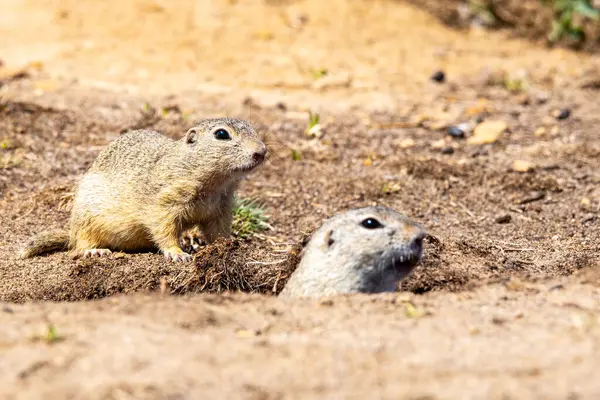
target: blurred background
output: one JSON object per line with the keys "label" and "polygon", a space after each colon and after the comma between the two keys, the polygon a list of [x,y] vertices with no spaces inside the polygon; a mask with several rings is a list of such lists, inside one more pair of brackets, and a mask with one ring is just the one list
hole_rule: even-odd
{"label": "blurred background", "polygon": [[[278,101],[277,96],[305,99],[312,93],[311,102],[320,101],[331,107],[358,104],[376,109],[392,109],[398,100],[428,94],[430,77],[438,70],[461,81],[488,80],[492,77],[534,81],[554,87],[566,80],[594,77],[597,70],[596,52],[599,43],[598,12],[592,0],[491,0],[469,1],[448,0],[404,1],[378,0],[173,0],[88,1],[74,0],[1,1],[0,28],[0,79],[9,79],[25,74],[34,75],[33,91],[46,92],[73,82],[88,87],[131,92],[141,95],[194,92],[228,95],[253,93],[265,103]],[[568,52],[568,48],[583,50],[578,53]]]}

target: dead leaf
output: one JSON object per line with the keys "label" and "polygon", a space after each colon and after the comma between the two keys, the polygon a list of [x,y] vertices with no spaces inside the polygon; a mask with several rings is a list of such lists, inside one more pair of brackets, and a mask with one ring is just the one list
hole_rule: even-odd
{"label": "dead leaf", "polygon": [[258,39],[267,41],[273,39],[274,37],[274,33],[268,30],[261,30],[256,32],[255,32],[254,36]]}
{"label": "dead leaf", "polygon": [[57,81],[51,80],[39,80],[35,82],[34,81],[34,85],[35,89],[44,92],[48,92],[57,90],[59,85]]}
{"label": "dead leaf", "polygon": [[389,182],[391,183],[384,183],[383,187],[382,188],[382,193],[387,194],[397,193],[401,191],[401,186],[399,183],[393,182]]}
{"label": "dead leaf", "polygon": [[237,337],[243,338],[247,338],[256,336],[256,333],[252,331],[244,329],[240,329],[235,332]]}
{"label": "dead leaf", "polygon": [[27,78],[30,76],[28,72],[24,69],[20,68],[21,69],[3,68],[1,69],[0,70],[0,81],[4,81],[6,82],[14,80],[23,79]]}
{"label": "dead leaf", "polygon": [[406,303],[405,308],[405,315],[409,318],[419,318],[424,316],[425,312],[422,310],[416,308],[413,304],[409,302],[410,303]]}
{"label": "dead leaf", "polygon": [[465,110],[465,115],[470,116],[481,114],[490,110],[487,99],[482,98],[477,100],[477,104],[474,106],[470,107]]}

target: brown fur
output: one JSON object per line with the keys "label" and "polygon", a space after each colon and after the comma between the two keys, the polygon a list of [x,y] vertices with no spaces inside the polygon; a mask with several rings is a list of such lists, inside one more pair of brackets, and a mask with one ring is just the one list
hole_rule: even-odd
{"label": "brown fur", "polygon": [[48,232],[44,232],[31,238],[29,242],[26,244],[25,248],[21,254],[21,257],[28,258],[36,256],[55,251],[63,251],[68,250],[69,237],[67,231],[50,231]]}
{"label": "brown fur", "polygon": [[[179,236],[187,229],[198,226],[209,243],[220,237],[230,237],[234,193],[240,179],[263,162],[267,149],[249,124],[242,120],[221,118],[204,120],[189,130],[181,140],[175,141],[155,131],[141,130],[126,133],[102,151],[79,183],[75,195],[68,238],[62,233],[45,233],[35,237],[20,255],[24,258],[66,248],[76,255],[110,255],[110,250],[137,251],[160,249],[167,258],[178,261],[188,260],[192,257],[179,247]],[[217,139],[215,132],[225,128],[231,139]]]}

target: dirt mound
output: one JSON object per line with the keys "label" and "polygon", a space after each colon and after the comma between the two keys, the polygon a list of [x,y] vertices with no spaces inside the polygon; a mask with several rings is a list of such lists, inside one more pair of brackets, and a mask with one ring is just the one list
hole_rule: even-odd
{"label": "dirt mound", "polygon": [[160,291],[168,294],[209,293],[221,293],[227,291],[237,291],[273,294],[279,292],[297,263],[298,247],[284,253],[275,261],[267,262],[251,261],[265,249],[250,242],[228,241],[221,240],[203,248],[195,255],[193,263],[181,264],[163,261],[160,255],[147,254],[137,255],[114,253],[111,258],[70,260],[67,255],[55,255],[50,263],[42,257],[26,262],[17,262],[8,273],[0,286],[0,297],[3,301],[20,302],[35,300],[70,301],[96,299],[118,294],[139,291]]}

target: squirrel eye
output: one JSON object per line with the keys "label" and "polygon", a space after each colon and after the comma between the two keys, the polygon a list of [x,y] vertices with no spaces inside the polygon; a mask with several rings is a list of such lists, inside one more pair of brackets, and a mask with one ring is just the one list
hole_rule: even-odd
{"label": "squirrel eye", "polygon": [[373,218],[367,218],[361,222],[361,224],[364,228],[371,229],[375,229],[382,228],[383,226],[377,219]]}
{"label": "squirrel eye", "polygon": [[231,138],[231,137],[228,131],[224,129],[219,129],[214,132],[214,134],[215,138],[219,140],[230,140]]}

